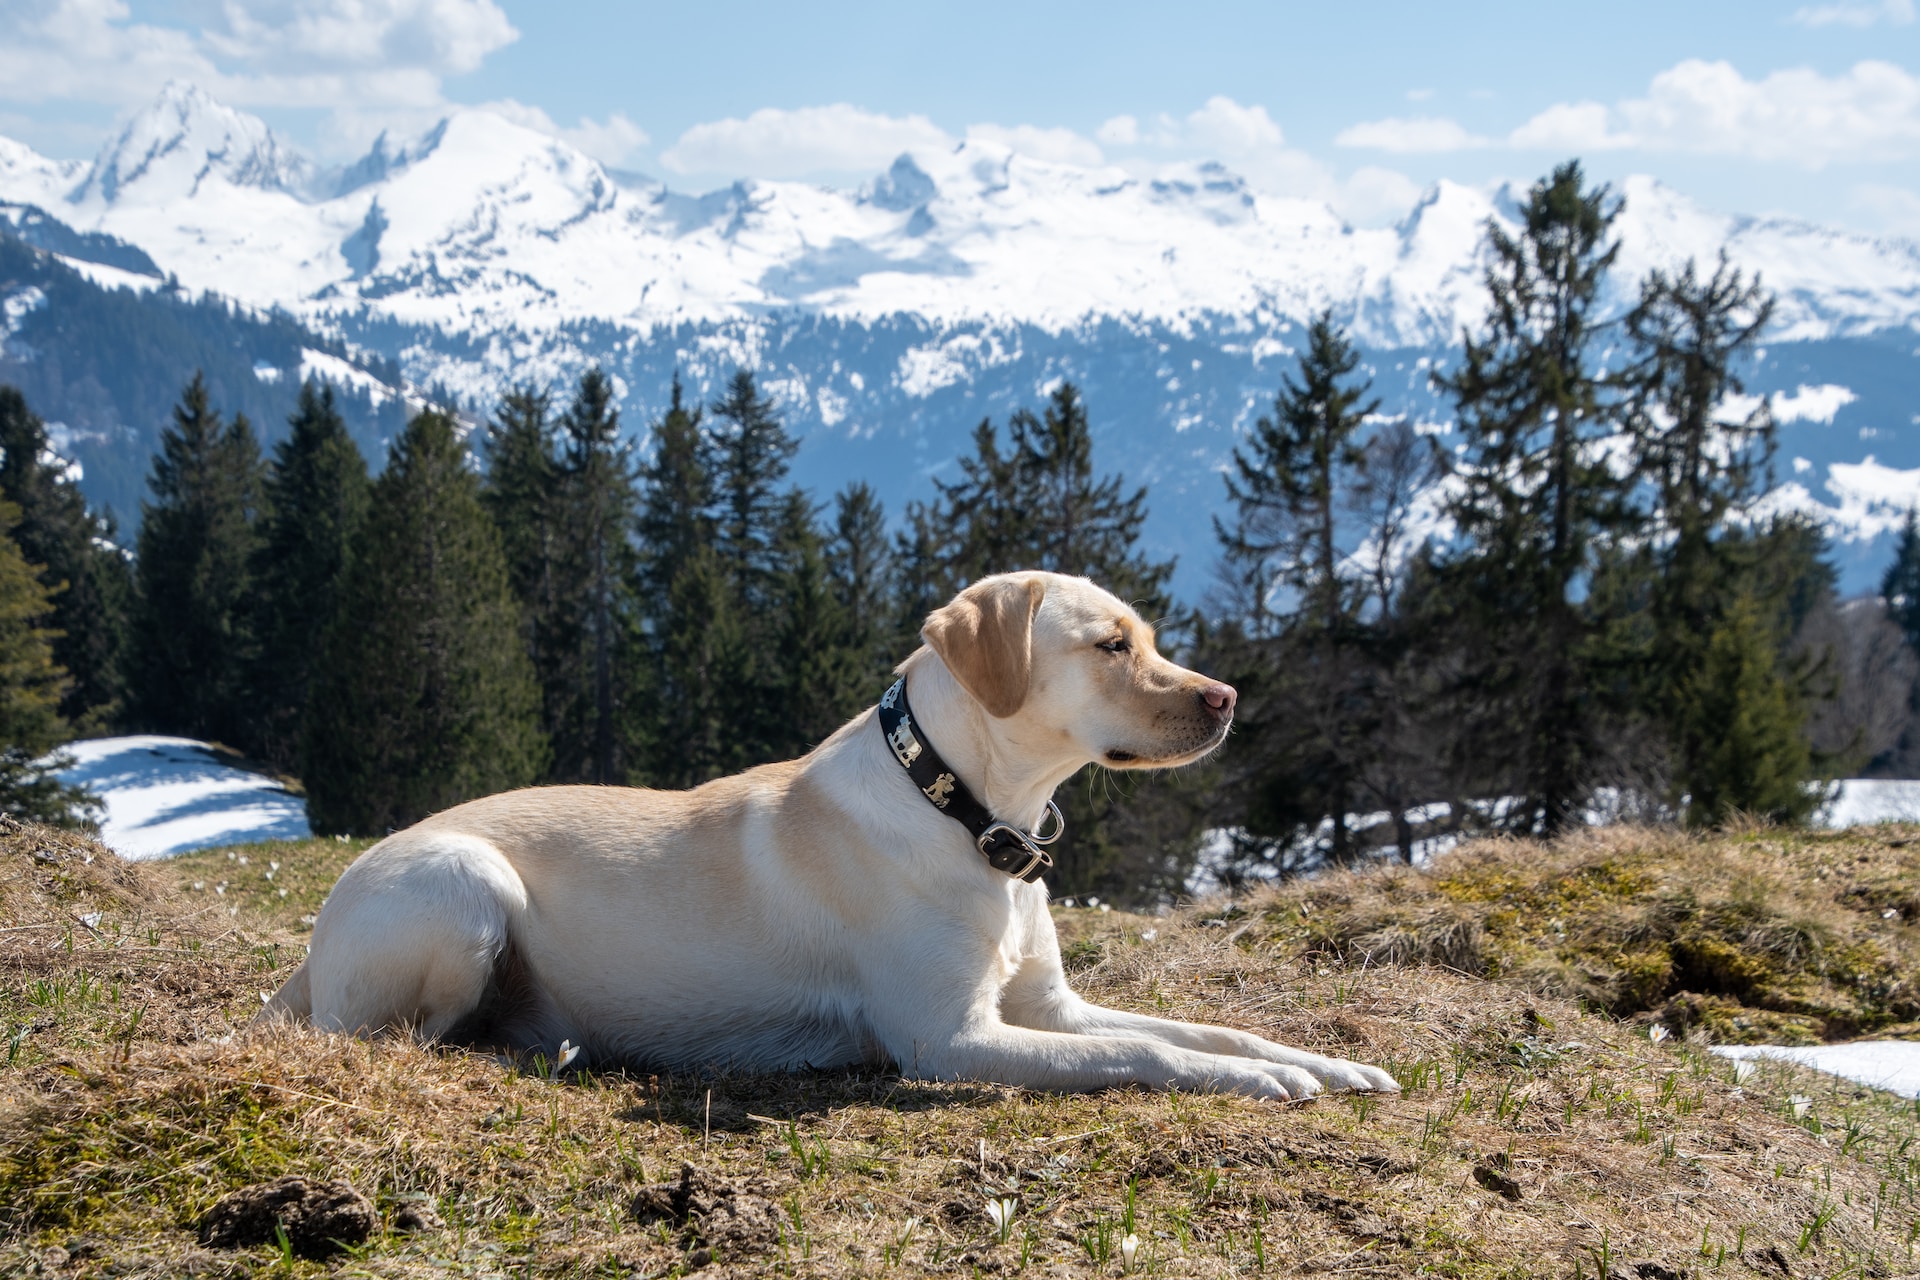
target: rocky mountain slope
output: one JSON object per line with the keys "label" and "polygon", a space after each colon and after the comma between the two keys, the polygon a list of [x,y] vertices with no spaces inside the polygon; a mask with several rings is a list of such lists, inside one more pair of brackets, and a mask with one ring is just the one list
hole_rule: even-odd
{"label": "rocky mountain slope", "polygon": [[[1396,227],[1354,228],[1314,202],[1265,196],[1219,165],[1193,165],[1152,178],[1038,161],[977,139],[949,151],[910,152],[857,191],[753,181],[695,198],[602,166],[563,143],[480,111],[458,111],[417,140],[382,139],[355,164],[327,171],[298,156],[259,121],[176,84],[106,143],[92,163],[54,161],[0,138],[0,199],[36,206],[72,230],[134,245],[184,288],[276,310],[484,408],[514,381],[564,381],[595,360],[614,372],[634,430],[660,408],[675,369],[700,393],[744,363],[760,370],[807,441],[799,476],[824,493],[851,478],[869,478],[892,500],[924,495],[975,421],[1033,401],[1058,377],[1083,384],[1100,434],[1101,464],[1153,485],[1151,540],[1182,555],[1183,594],[1203,588],[1212,553],[1203,516],[1223,498],[1217,475],[1237,436],[1270,401],[1306,317],[1328,307],[1363,340],[1388,409],[1444,424],[1426,377],[1481,311],[1481,244],[1487,219],[1507,219],[1520,193],[1440,183]],[[1712,214],[1649,178],[1622,184],[1620,302],[1646,269],[1726,253],[1780,294],[1774,338],[1752,388],[1783,407],[1782,501],[1816,510],[1851,546],[1858,579],[1875,557],[1874,542],[1920,492],[1912,329],[1920,314],[1920,247],[1783,220]]]}

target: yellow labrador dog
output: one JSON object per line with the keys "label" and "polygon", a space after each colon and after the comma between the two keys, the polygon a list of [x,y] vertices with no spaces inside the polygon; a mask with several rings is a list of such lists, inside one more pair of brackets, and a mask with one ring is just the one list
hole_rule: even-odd
{"label": "yellow labrador dog", "polygon": [[587,787],[533,788],[466,803],[383,840],[346,870],[316,921],[310,955],[260,1015],[362,1034],[390,1030],[552,1051],[568,1039],[595,1062],[765,1070],[891,1062],[911,1076],[1075,1091],[1132,1084],[1291,1099],[1332,1089],[1396,1090],[1385,1071],[1284,1046],[1245,1032],[1114,1011],[1081,1000],[1066,982],[1044,885],[1045,843],[1058,833],[1053,790],[1088,762],[1148,769],[1190,763],[1221,745],[1232,718],[1235,691],[1161,658],[1151,630],[1126,604],[1084,579],[1031,571],[983,579],[932,615],[888,696],[799,760],[760,767],[683,792]]}

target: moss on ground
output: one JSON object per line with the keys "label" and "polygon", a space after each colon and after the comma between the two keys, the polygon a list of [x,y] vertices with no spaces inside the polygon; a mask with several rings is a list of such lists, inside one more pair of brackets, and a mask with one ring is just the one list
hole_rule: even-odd
{"label": "moss on ground", "polygon": [[[1719,842],[1653,835],[1470,849],[1422,873],[1335,877],[1160,919],[1062,910],[1081,990],[1119,1006],[1220,1021],[1391,1067],[1406,1093],[1277,1107],[1237,1099],[1124,1091],[1065,1097],[985,1085],[927,1085],[877,1073],[563,1076],[460,1051],[285,1031],[253,1037],[237,1030],[301,952],[302,922],[354,848],[320,842],[259,852],[129,867],[85,842],[21,826],[0,828],[0,1018],[12,1049],[0,1074],[0,1275],[669,1275],[1121,1275],[1123,1237],[1137,1235],[1136,1274],[1194,1276],[1336,1272],[1462,1276],[1908,1275],[1920,1260],[1920,1113],[1912,1103],[1784,1066],[1733,1067],[1700,1044],[1713,1020],[1775,1016],[1825,1031],[1853,974],[1894,984],[1911,951],[1874,896],[1899,899],[1900,833],[1827,840],[1758,832]],[[192,1225],[225,1192],[290,1171],[353,1182],[392,1224],[405,1206],[431,1201],[445,1226],[412,1235],[392,1229],[327,1265],[256,1250],[203,1251]],[[779,1235],[711,1258],[668,1224],[634,1215],[639,1188],[673,1177],[681,1166],[771,1189]],[[1589,993],[1646,992],[1633,1017],[1671,1016],[1674,974],[1704,975],[1742,995],[1690,992],[1698,1014],[1665,1044],[1602,1012]],[[1847,994],[1856,1018],[1883,1017],[1898,995]],[[1001,1198],[1015,1205],[1002,1230],[988,1211]]]}

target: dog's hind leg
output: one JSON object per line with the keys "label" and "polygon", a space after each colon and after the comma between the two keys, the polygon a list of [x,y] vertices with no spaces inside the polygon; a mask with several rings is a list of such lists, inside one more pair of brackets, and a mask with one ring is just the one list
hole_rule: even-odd
{"label": "dog's hind leg", "polygon": [[361,1034],[404,1029],[431,1040],[464,1023],[484,1000],[497,962],[508,946],[513,921],[526,907],[526,890],[517,873],[494,845],[477,837],[439,833],[412,839],[403,836],[373,849],[346,871],[320,914],[308,960],[312,1021],[317,1027]]}
{"label": "dog's hind leg", "polygon": [[312,1010],[307,963],[303,961],[277,992],[272,995],[249,1024],[256,1027],[283,1022],[303,1022],[310,1018]]}

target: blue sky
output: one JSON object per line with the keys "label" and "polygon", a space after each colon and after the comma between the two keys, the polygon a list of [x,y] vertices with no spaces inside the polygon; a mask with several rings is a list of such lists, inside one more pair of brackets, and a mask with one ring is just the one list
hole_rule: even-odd
{"label": "blue sky", "polygon": [[1920,29],[1913,0],[1689,0],[1597,6],[1401,3],[790,3],[521,3],[516,0],[0,0],[0,131],[55,156],[91,155],[114,119],[138,108],[170,77],[196,80],[222,99],[255,112],[320,159],[350,159],[381,129],[422,130],[453,105],[485,105],[574,142],[601,159],[696,191],[746,176],[859,182],[900,150],[983,132],[1038,156],[1145,171],[1194,159],[1221,159],[1266,190],[1324,198],[1359,222],[1390,220],[1431,180],[1529,179],[1575,153],[1601,178],[1650,172],[1717,210],[1791,215],[1882,233],[1920,236]]}

